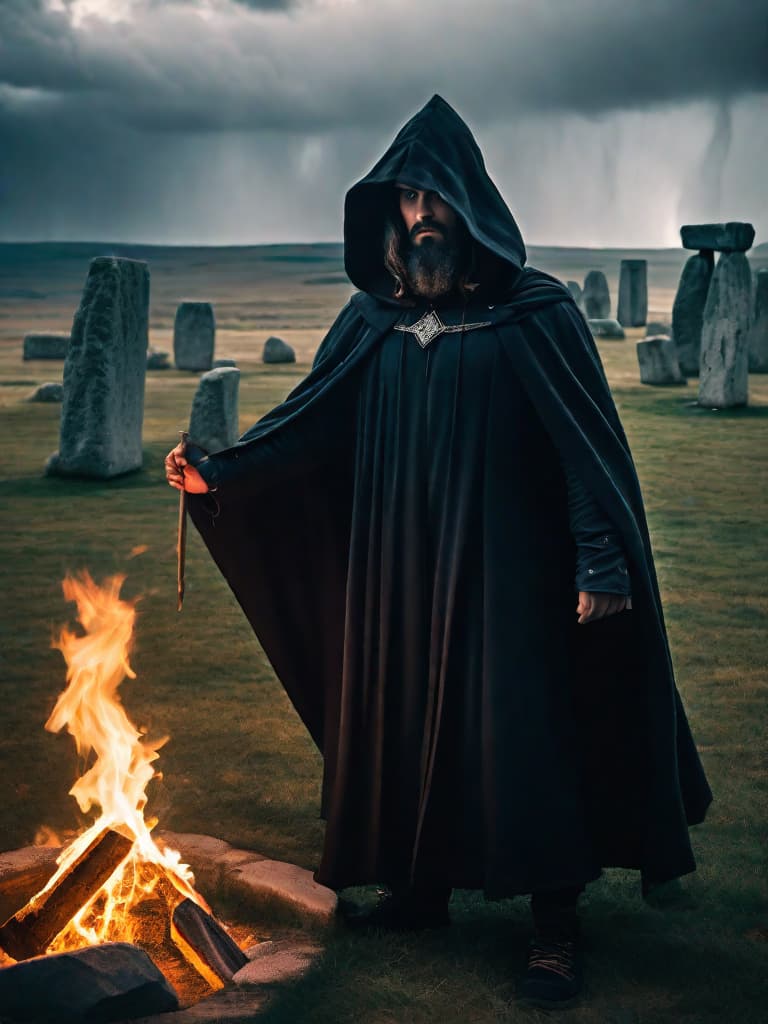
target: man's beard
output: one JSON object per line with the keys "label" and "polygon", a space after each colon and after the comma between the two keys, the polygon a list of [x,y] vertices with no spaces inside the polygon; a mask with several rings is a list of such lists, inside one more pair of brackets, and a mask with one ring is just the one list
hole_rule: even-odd
{"label": "man's beard", "polygon": [[465,262],[463,250],[455,233],[448,234],[440,228],[442,237],[438,236],[426,237],[418,244],[411,243],[405,258],[406,281],[409,290],[413,295],[429,299],[437,298],[448,294],[456,288]]}

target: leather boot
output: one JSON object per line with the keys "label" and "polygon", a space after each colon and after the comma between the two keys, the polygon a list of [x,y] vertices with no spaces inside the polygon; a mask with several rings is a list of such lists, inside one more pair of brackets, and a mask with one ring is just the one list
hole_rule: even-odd
{"label": "leather boot", "polygon": [[577,900],[584,886],[577,886],[563,889],[533,893],[531,904],[536,935],[529,945],[526,973],[518,988],[517,997],[524,1004],[547,1009],[563,1008],[572,1005],[580,994],[583,984],[583,967],[580,943],[580,926],[577,909]]}

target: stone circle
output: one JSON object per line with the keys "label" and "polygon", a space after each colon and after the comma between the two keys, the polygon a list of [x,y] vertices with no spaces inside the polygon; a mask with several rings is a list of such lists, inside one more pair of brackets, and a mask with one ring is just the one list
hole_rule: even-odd
{"label": "stone circle", "polygon": [[70,342],[70,333],[29,333],[23,339],[23,361],[38,360],[62,360],[66,357]]}
{"label": "stone circle", "polygon": [[610,295],[607,280],[604,273],[599,270],[591,270],[586,274],[583,291],[583,298],[585,313],[588,319],[604,319],[610,317]]}
{"label": "stone circle", "polygon": [[177,369],[199,372],[211,370],[215,345],[215,321],[213,307],[209,302],[185,301],[178,306],[175,317],[173,342],[174,354],[174,362]]}
{"label": "stone circle", "polygon": [[116,257],[97,257],[91,261],[80,304],[75,316],[63,374],[64,399],[61,418],[59,451],[50,457],[46,466],[46,474],[106,479],[140,468],[142,464],[142,428],[148,340],[149,272],[146,262]]}
{"label": "stone circle", "polygon": [[262,360],[266,363],[293,363],[297,360],[293,348],[280,338],[272,336],[267,339],[264,345]]}
{"label": "stone circle", "polygon": [[636,343],[636,347],[640,372],[640,379],[641,383],[654,386],[678,386],[688,384],[681,372],[678,361],[676,348],[673,340],[667,336],[652,336]]}
{"label": "stone circle", "polygon": [[745,252],[753,245],[755,234],[755,230],[752,224],[745,222],[728,222],[728,223],[688,225],[682,226],[680,230],[683,248],[698,250],[710,250],[722,252]]}
{"label": "stone circle", "polygon": [[238,399],[240,370],[233,367],[220,367],[202,374],[193,401],[189,429],[190,439],[211,453],[232,447],[239,437],[238,420]]}
{"label": "stone circle", "polygon": [[702,331],[698,404],[711,408],[727,408],[746,404],[748,396],[748,337],[751,314],[751,271],[747,257],[743,252],[725,252],[720,257],[713,274],[704,311]]}

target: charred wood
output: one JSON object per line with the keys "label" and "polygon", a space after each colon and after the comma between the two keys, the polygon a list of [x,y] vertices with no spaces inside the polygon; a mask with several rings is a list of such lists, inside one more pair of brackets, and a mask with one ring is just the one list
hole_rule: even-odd
{"label": "charred wood", "polygon": [[43,954],[52,941],[82,907],[88,903],[115,871],[130,851],[134,841],[114,831],[108,829],[100,833],[50,889],[34,897],[0,928],[0,947],[17,961]]}
{"label": "charred wood", "polygon": [[223,982],[229,981],[235,973],[248,963],[248,959],[242,951],[219,923],[201,907],[190,899],[185,899],[174,909],[172,919],[172,934],[175,942],[189,956],[185,946],[189,948],[206,967]]}

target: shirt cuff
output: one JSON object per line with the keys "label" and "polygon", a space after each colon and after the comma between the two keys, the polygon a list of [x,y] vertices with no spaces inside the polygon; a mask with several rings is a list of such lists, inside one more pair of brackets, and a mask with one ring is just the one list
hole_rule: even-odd
{"label": "shirt cuff", "polygon": [[600,533],[580,541],[577,547],[577,562],[575,583],[577,591],[618,594],[631,597],[631,585],[623,551],[616,535],[611,533]]}
{"label": "shirt cuff", "polygon": [[210,456],[206,456],[194,465],[194,466],[208,486],[210,491],[214,491],[218,490],[220,476],[218,468]]}

